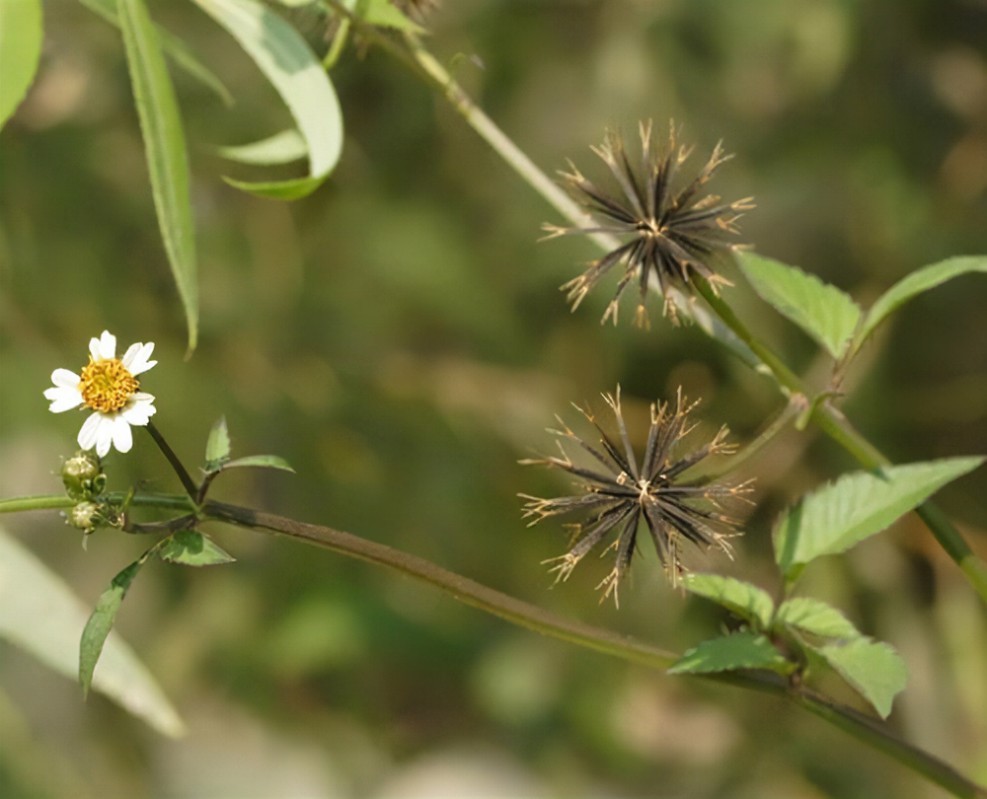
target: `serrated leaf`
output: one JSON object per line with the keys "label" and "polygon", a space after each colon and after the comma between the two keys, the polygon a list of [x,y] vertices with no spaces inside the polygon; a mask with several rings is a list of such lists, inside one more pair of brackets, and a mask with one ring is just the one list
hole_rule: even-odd
{"label": "serrated leaf", "polygon": [[226,158],[240,163],[256,165],[273,165],[289,163],[305,158],[308,152],[305,142],[297,130],[288,129],[256,142],[235,146],[226,146],[217,148],[218,153]]}
{"label": "serrated leaf", "polygon": [[699,674],[746,669],[768,669],[782,674],[790,672],[795,666],[782,656],[765,636],[752,632],[741,632],[726,636],[707,640],[689,650],[674,664],[667,670],[671,674]]}
{"label": "serrated leaf", "polygon": [[96,665],[112,627],[117,613],[130,586],[146,561],[146,554],[122,570],[113,579],[109,587],[101,594],[93,611],[85,625],[80,639],[79,658],[79,679],[84,696],[88,695]]}
{"label": "serrated leaf", "polygon": [[838,554],[886,528],[899,517],[923,502],[942,486],[980,466],[985,459],[981,457],[958,457],[891,467],[876,475],[865,471],[847,474],[804,498],[802,502],[783,514],[776,525],[774,536],[776,560],[785,575],[790,578],[799,567],[820,556]]}
{"label": "serrated leaf", "polygon": [[140,121],[154,202],[166,252],[185,312],[188,332],[188,350],[193,352],[197,344],[198,326],[198,295],[196,258],[189,186],[189,171],[180,113],[172,84],[165,65],[158,37],[142,0],[118,0],[118,10],[137,110]]}
{"label": "serrated leaf", "polygon": [[[0,529],[0,637],[21,648],[49,668],[68,679],[77,680],[79,671],[79,641],[89,610],[57,574],[51,571],[27,549]],[[184,724],[156,681],[118,633],[112,631],[105,642],[98,671],[92,682],[92,689],[103,694],[163,735],[177,737],[185,733]]]}
{"label": "serrated leaf", "polygon": [[0,90],[0,129],[6,123],[24,98],[34,79],[40,58],[43,32],[42,6],[40,0],[4,0],[0,5]]}
{"label": "serrated leaf", "polygon": [[282,470],[294,473],[295,471],[291,465],[284,459],[278,456],[272,455],[256,455],[234,459],[229,461],[222,466],[224,470],[232,468],[250,467],[269,468]]}
{"label": "serrated leaf", "polygon": [[907,666],[892,646],[882,642],[876,642],[866,638],[859,638],[844,644],[832,644],[811,648],[819,655],[845,680],[870,703],[882,718],[886,718],[890,713],[894,697],[905,688],[907,681]]}
{"label": "serrated leaf", "polygon": [[796,597],[783,602],[777,612],[775,622],[808,634],[825,638],[850,639],[862,637],[854,625],[838,610],[819,600],[806,597]]}
{"label": "serrated leaf", "polygon": [[880,324],[883,320],[910,299],[945,282],[961,275],[975,273],[987,273],[987,256],[958,256],[932,264],[915,271],[896,283],[877,300],[867,312],[860,330],[857,335],[854,345],[859,346]]}
{"label": "serrated leaf", "polygon": [[771,597],[763,590],[752,584],[732,578],[710,573],[694,573],[684,576],[682,583],[686,590],[695,595],[703,597],[719,604],[755,626],[757,630],[764,630],[769,627],[774,607]]}
{"label": "serrated leaf", "polygon": [[310,193],[321,184],[335,166],[341,151],[343,135],[342,115],[334,89],[321,64],[298,32],[274,12],[255,0],[194,0],[197,4],[229,32],[258,66],[286,103],[306,144],[310,164],[308,177],[296,179],[254,183],[224,178],[230,185],[261,196],[278,199],[297,199]]}
{"label": "serrated leaf", "polygon": [[[164,53],[180,68],[188,75],[216,94],[219,99],[227,106],[235,104],[232,95],[220,79],[205,66],[179,38],[156,24],[155,29]],[[81,4],[118,28],[120,23],[116,8],[116,0],[80,0]]]}
{"label": "serrated leaf", "polygon": [[228,461],[231,450],[231,445],[225,416],[221,416],[212,427],[208,435],[205,456],[207,471],[215,471]]}
{"label": "serrated leaf", "polygon": [[850,297],[839,289],[795,267],[748,252],[738,253],[738,262],[745,275],[759,296],[794,323],[821,345],[835,358],[840,358],[851,340],[861,315],[861,310]]}
{"label": "serrated leaf", "polygon": [[159,557],[163,560],[188,566],[199,567],[225,564],[234,562],[235,558],[227,553],[207,536],[197,531],[191,530],[183,530],[175,533],[163,542],[161,546],[156,550]]}

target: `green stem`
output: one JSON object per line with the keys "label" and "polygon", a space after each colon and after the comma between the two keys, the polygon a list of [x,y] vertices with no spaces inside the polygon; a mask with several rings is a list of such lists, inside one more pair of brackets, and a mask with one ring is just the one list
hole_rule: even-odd
{"label": "green stem", "polygon": [[[458,601],[524,628],[662,672],[679,659],[677,655],[613,631],[571,621],[440,567],[420,557],[334,529],[244,507],[208,500],[198,509],[201,521],[217,521],[245,528],[281,534],[301,542],[386,567],[437,588]],[[785,681],[769,672],[731,672],[696,676],[704,679],[782,696],[898,761],[956,796],[966,799],[987,799],[987,790],[962,775],[949,765],[894,735],[886,725],[810,690],[792,687]],[[73,501],[61,495],[0,500],[0,512],[64,508],[72,506]],[[133,496],[131,505],[188,511],[188,497],[145,495]],[[107,498],[121,500],[123,495],[111,494]]]}
{"label": "green stem", "polygon": [[178,477],[190,499],[196,501],[198,494],[198,488],[181,461],[153,423],[149,421],[146,427],[151,436],[170,464]]}

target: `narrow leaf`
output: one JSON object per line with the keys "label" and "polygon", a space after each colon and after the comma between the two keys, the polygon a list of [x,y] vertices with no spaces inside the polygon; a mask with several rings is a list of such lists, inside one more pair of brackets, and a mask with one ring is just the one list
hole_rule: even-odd
{"label": "narrow leaf", "polygon": [[[77,680],[79,671],[79,642],[89,611],[63,580],[15,539],[0,530],[0,637],[21,648],[49,668],[68,679]],[[184,725],[157,682],[117,632],[111,632],[105,643],[98,672],[92,682],[92,689],[103,694],[163,735],[176,738],[184,733]]]}
{"label": "narrow leaf", "polygon": [[782,674],[791,672],[795,666],[781,655],[765,636],[752,632],[742,632],[726,636],[708,640],[689,650],[675,663],[667,671],[672,674],[698,674],[747,669],[768,669]]}
{"label": "narrow leaf", "polygon": [[213,565],[219,565],[234,562],[235,559],[202,533],[192,530],[183,530],[175,533],[167,539],[163,543],[157,550],[157,554],[162,560],[189,566],[199,567]]}
{"label": "narrow leaf", "polygon": [[864,638],[859,638],[845,644],[833,644],[812,648],[818,654],[870,703],[882,718],[886,718],[890,713],[894,697],[905,688],[907,681],[907,667],[894,648],[888,644]]}
{"label": "narrow leaf", "polygon": [[111,630],[117,613],[130,586],[146,560],[145,555],[121,571],[113,579],[110,585],[101,595],[82,632],[79,653],[79,680],[82,687],[84,696],[88,695],[96,665],[100,657],[107,637]]}
{"label": "narrow leaf", "polygon": [[231,450],[231,445],[225,416],[221,416],[212,427],[208,436],[205,455],[207,471],[215,471],[228,461]]}
{"label": "narrow leaf", "polygon": [[249,467],[270,468],[282,470],[294,473],[295,471],[291,465],[284,459],[278,456],[272,455],[255,455],[234,459],[229,461],[223,465],[223,469]]}
{"label": "narrow leaf", "polygon": [[719,604],[750,623],[758,630],[765,630],[769,627],[774,607],[771,597],[760,588],[744,581],[709,573],[695,573],[684,576],[683,586],[692,594],[703,597]]}
{"label": "narrow leaf", "polygon": [[818,278],[792,266],[748,252],[738,253],[739,265],[759,296],[794,323],[820,344],[836,359],[842,356],[857,326],[862,312],[849,296],[834,286],[825,283]]}
{"label": "narrow leaf", "polygon": [[233,186],[266,197],[280,199],[295,199],[309,194],[322,183],[337,163],[341,150],[343,134],[342,115],[335,92],[321,64],[299,33],[274,12],[255,0],[194,0],[231,34],[254,61],[285,101],[305,142],[310,161],[309,177],[299,179],[256,183],[225,179]]}
{"label": "narrow leaf", "polygon": [[850,639],[862,637],[854,625],[838,610],[819,600],[805,597],[797,597],[783,602],[776,616],[776,622],[804,633],[825,638]]}
{"label": "narrow leaf", "polygon": [[154,201],[165,248],[184,308],[187,322],[189,353],[196,348],[198,329],[198,298],[196,256],[189,186],[189,173],[184,136],[178,106],[153,25],[142,0],[119,0],[118,7],[130,74],[144,142]]}
{"label": "narrow leaf", "polygon": [[278,133],[257,142],[236,146],[228,146],[217,148],[218,152],[225,158],[245,164],[260,165],[272,165],[289,163],[305,158],[308,154],[306,143],[297,130],[290,129]]}
{"label": "narrow leaf", "polygon": [[[231,106],[235,103],[232,95],[222,81],[203,64],[197,58],[181,39],[155,24],[155,29],[164,53],[180,68],[215,94],[227,106]],[[118,28],[120,23],[116,8],[117,0],[80,0],[81,4]]]}
{"label": "narrow leaf", "polygon": [[876,329],[885,318],[910,299],[947,281],[965,274],[980,273],[987,274],[987,256],[957,256],[922,268],[908,275],[896,283],[876,301],[867,313],[855,342],[858,346]]}
{"label": "narrow leaf", "polygon": [[800,564],[805,564],[820,556],[838,554],[886,528],[899,517],[923,502],[942,486],[980,466],[984,457],[958,457],[887,468],[880,476],[865,471],[847,474],[807,497],[798,505],[783,514],[775,528],[775,542],[776,559],[783,572],[790,577]]}
{"label": "narrow leaf", "polygon": [[6,123],[25,96],[34,79],[40,58],[43,32],[41,0],[3,0],[0,4],[0,79],[0,129]]}

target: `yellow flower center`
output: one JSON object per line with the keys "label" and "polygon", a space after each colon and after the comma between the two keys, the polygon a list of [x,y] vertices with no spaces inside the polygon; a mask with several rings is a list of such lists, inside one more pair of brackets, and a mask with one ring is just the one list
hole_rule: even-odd
{"label": "yellow flower center", "polygon": [[90,359],[90,363],[82,369],[79,389],[86,406],[103,413],[113,413],[123,408],[139,388],[139,381],[130,373],[118,358],[96,361]]}

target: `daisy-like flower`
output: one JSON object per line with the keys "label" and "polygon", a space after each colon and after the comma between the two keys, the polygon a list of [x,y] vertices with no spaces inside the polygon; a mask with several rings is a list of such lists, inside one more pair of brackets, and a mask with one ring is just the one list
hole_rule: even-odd
{"label": "daisy-like flower", "polygon": [[680,188],[675,187],[678,170],[688,158],[693,148],[677,146],[674,125],[670,125],[667,147],[660,149],[653,143],[651,122],[640,124],[641,154],[640,164],[632,164],[620,135],[610,131],[601,146],[590,148],[606,164],[616,184],[617,191],[600,189],[570,164],[571,171],[559,173],[572,195],[588,210],[595,224],[583,227],[544,226],[550,237],[578,233],[604,233],[616,235],[623,243],[591,264],[583,274],[562,286],[574,311],[597,282],[618,263],[626,265],[614,296],[603,315],[602,323],[611,317],[616,325],[619,299],[630,283],[636,280],[640,295],[635,322],[647,326],[645,300],[650,281],[655,280],[664,299],[664,313],[675,321],[675,309],[668,290],[672,286],[689,289],[694,272],[706,278],[714,287],[730,282],[715,273],[708,264],[709,257],[718,250],[737,248],[729,236],[739,233],[735,224],[745,211],[754,207],[750,197],[724,204],[716,194],[701,194],[717,168],[731,158],[718,143],[704,166],[692,180]]}
{"label": "daisy-like flower", "polygon": [[116,358],[116,338],[105,330],[100,337],[91,339],[89,346],[89,363],[77,374],[67,369],[56,369],[51,376],[53,386],[44,391],[44,396],[51,402],[49,410],[54,413],[61,413],[82,406],[93,411],[83,424],[78,435],[78,444],[84,450],[95,449],[100,457],[107,455],[111,445],[121,452],[128,452],[132,446],[131,426],[146,426],[156,411],[153,395],[139,391],[140,383],[136,377],[152,368],[158,362],[149,360],[154,347],[153,343],[134,343],[127,349],[122,358]]}
{"label": "daisy-like flower", "polygon": [[[683,473],[711,455],[734,453],[735,447],[725,442],[729,431],[724,425],[708,444],[681,456],[675,456],[676,445],[696,427],[687,418],[697,403],[689,404],[679,389],[674,411],[668,403],[651,404],[651,422],[643,459],[639,463],[633,450],[621,410],[619,385],[615,394],[602,395],[616,418],[619,444],[598,425],[590,409],[575,406],[600,434],[599,446],[588,444],[559,419],[561,429],[548,429],[556,438],[561,455],[521,461],[563,470],[577,478],[582,494],[545,499],[525,495],[524,515],[533,525],[547,517],[578,512],[588,513],[588,520],[569,526],[574,530],[569,551],[546,562],[555,563],[556,581],[567,579],[581,559],[614,531],[616,535],[605,551],[616,550],[615,567],[596,588],[604,590],[602,600],[612,594],[616,603],[618,586],[628,571],[637,547],[639,530],[642,521],[652,539],[659,558],[673,586],[686,570],[680,559],[680,545],[685,540],[705,550],[716,547],[733,557],[728,539],[736,534],[737,521],[721,512],[721,499],[741,496],[750,490],[751,481],[735,484],[683,480]],[[592,467],[578,466],[565,451],[564,442],[576,445],[597,463]]]}

